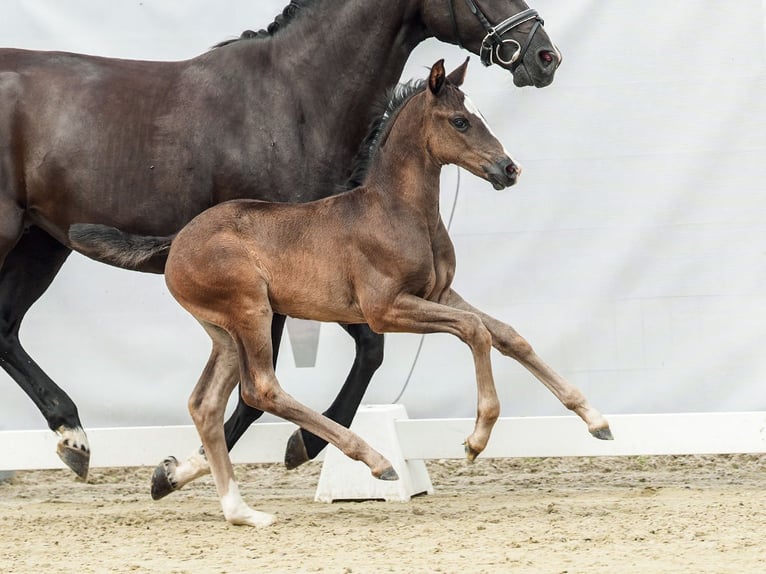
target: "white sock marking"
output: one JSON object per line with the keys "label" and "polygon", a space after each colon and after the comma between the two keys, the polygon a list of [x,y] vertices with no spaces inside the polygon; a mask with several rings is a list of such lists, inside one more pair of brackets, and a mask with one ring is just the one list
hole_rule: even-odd
{"label": "white sock marking", "polygon": [[69,447],[81,450],[83,446],[86,452],[90,452],[89,442],[83,429],[78,427],[74,429],[66,428],[62,426],[57,429],[58,434],[62,437],[60,442],[68,441]]}
{"label": "white sock marking", "polygon": [[177,465],[173,474],[173,478],[176,482],[179,489],[193,480],[210,472],[209,464],[206,458],[198,451],[197,451],[189,457],[183,462]]}
{"label": "white sock marking", "polygon": [[236,482],[232,479],[230,479],[227,493],[221,497],[221,504],[226,520],[232,524],[237,525],[248,525],[258,527],[263,527],[268,526],[274,522],[275,518],[273,515],[257,511],[249,507],[242,499]]}

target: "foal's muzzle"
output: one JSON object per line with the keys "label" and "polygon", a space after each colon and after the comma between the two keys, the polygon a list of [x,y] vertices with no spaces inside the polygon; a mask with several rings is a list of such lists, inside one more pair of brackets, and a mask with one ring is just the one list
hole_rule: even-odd
{"label": "foal's muzzle", "polygon": [[521,167],[516,164],[509,157],[505,157],[500,160],[484,168],[488,181],[493,184],[494,189],[499,191],[516,184],[521,174]]}

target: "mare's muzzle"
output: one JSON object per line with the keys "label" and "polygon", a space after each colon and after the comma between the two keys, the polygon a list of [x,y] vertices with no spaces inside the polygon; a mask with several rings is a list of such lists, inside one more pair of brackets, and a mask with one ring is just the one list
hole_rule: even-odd
{"label": "mare's muzzle", "polygon": [[[513,75],[513,83],[519,87],[531,85],[542,88],[552,83],[555,72],[561,62],[561,53],[547,38],[541,39],[540,31],[545,23],[536,10],[528,8],[493,25],[475,0],[464,0],[469,9],[478,20],[485,31],[485,35],[481,42],[479,52],[482,63],[486,66],[497,64],[509,69]],[[454,4],[455,0],[449,0],[449,6],[455,40],[462,48]],[[510,37],[510,33],[516,28],[528,22],[532,24],[526,37],[519,41]]]}
{"label": "mare's muzzle", "polygon": [[493,185],[494,189],[499,191],[516,184],[521,174],[521,167],[513,162],[514,161],[506,156],[484,168],[487,180]]}

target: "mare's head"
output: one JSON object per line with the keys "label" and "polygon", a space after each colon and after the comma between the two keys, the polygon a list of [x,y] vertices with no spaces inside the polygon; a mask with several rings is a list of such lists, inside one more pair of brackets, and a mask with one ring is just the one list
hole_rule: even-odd
{"label": "mare's head", "polygon": [[561,53],[549,38],[543,27],[542,18],[522,0],[425,0],[423,10],[423,20],[431,32],[441,40],[454,43],[480,55],[483,63],[488,66],[494,63],[512,72],[515,86],[527,86],[544,87],[551,83],[562,58]]}
{"label": "mare's head", "polygon": [[450,74],[446,75],[442,59],[432,66],[425,92],[422,96],[426,98],[424,126],[426,144],[432,159],[441,164],[455,164],[490,182],[497,191],[516,184],[521,172],[520,168],[511,158],[501,142],[497,139],[476,107],[460,89],[465,77],[468,60]]}

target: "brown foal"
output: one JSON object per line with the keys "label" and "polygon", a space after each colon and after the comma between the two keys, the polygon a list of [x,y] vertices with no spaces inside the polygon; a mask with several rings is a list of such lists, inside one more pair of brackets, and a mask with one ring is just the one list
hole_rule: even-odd
{"label": "brown foal", "polygon": [[[239,495],[224,437],[224,410],[229,396],[239,381],[245,403],[287,419],[330,442],[351,458],[365,462],[377,478],[391,480],[398,478],[389,461],[349,430],[301,404],[281,389],[272,366],[271,322],[273,313],[321,321],[369,324],[375,332],[450,333],[464,341],[473,353],[478,391],[476,427],[464,443],[468,459],[473,459],[484,450],[500,411],[489,357],[492,346],[523,364],[567,407],[580,415],[596,438],[612,438],[606,419],[589,405],[583,394],[548,367],[514,329],[469,305],[450,287],[455,271],[455,253],[439,211],[439,178],[442,165],[457,164],[501,189],[515,184],[521,172],[461,89],[468,61],[447,76],[441,60],[433,66],[426,86],[404,101],[387,121],[372,157],[364,184],[351,191],[306,204],[283,204],[244,200],[230,201],[208,209],[185,226],[172,241],[165,271],[168,288],[181,305],[199,320],[212,339],[212,354],[188,404],[203,443],[227,521],[235,524],[268,525],[274,517],[248,508]],[[74,242],[92,256],[98,256],[92,245]]]}

